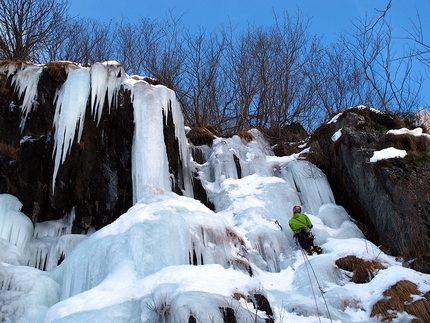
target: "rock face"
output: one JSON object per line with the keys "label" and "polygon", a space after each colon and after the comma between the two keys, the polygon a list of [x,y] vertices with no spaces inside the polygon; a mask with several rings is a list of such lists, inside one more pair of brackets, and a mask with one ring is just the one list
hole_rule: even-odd
{"label": "rock face", "polygon": [[[386,135],[388,130],[404,128],[408,126],[402,121],[387,115],[376,112],[369,109],[355,108],[346,111],[334,122],[320,127],[313,136],[314,140],[311,144],[312,151],[309,156],[327,175],[338,203],[344,206],[350,215],[365,225],[364,231],[371,240],[386,247],[394,255],[402,257],[416,269],[430,273],[430,250],[429,229],[430,207],[430,136],[414,136],[410,134],[394,135]],[[391,147],[406,150],[408,154],[405,158],[394,158],[370,162],[373,152]]]}
{"label": "rock face", "polygon": [[[23,204],[22,212],[31,217],[33,223],[61,218],[75,209],[74,232],[79,233],[86,230],[91,226],[98,229],[110,223],[130,208],[133,203],[132,166],[132,149],[134,129],[133,106],[130,91],[122,86],[118,91],[118,100],[109,107],[108,100],[105,101],[99,122],[93,114],[88,100],[81,139],[78,143],[75,137],[65,161],[59,166],[54,191],[52,186],[54,165],[53,151],[54,147],[53,128],[55,113],[55,98],[57,91],[66,80],[68,64],[46,65],[42,70],[37,87],[36,101],[25,119],[25,124],[20,130],[20,124],[24,118],[23,107],[25,97],[19,94],[12,80],[15,73],[9,71],[7,65],[2,65],[0,77],[0,193],[14,194]],[[174,180],[172,184],[174,191],[180,194],[183,187],[182,165],[178,156],[178,144],[175,135],[175,126],[172,121],[171,110],[165,115],[164,138],[168,152],[169,170]]]}

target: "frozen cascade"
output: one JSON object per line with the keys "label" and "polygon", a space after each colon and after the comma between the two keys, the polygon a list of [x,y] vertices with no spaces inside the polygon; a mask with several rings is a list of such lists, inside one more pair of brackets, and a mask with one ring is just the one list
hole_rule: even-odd
{"label": "frozen cascade", "polygon": [[78,234],[67,234],[57,237],[44,236],[38,239],[34,238],[30,240],[27,246],[26,264],[31,267],[37,268],[43,270],[50,271],[57,267],[59,263],[69,255],[76,247],[80,243],[88,238],[88,235]]}
{"label": "frozen cascade", "polygon": [[141,198],[146,185],[150,185],[158,189],[170,192],[172,187],[167,156],[166,146],[164,140],[163,123],[163,111],[166,118],[170,109],[173,116],[173,121],[175,125],[175,135],[179,144],[179,152],[182,163],[182,172],[178,181],[184,185],[184,196],[193,196],[190,173],[188,169],[189,159],[189,154],[186,136],[185,135],[184,122],[180,106],[173,91],[163,86],[153,86],[144,81],[131,82],[129,79],[125,84],[129,86],[132,91],[132,99],[134,110],[134,114],[135,132],[133,137],[132,156],[133,197],[134,203],[137,203]]}
{"label": "frozen cascade", "polygon": [[90,92],[90,70],[86,68],[77,68],[69,72],[66,81],[57,93],[56,102],[56,107],[54,119],[54,139],[55,143],[53,153],[55,157],[55,162],[53,176],[52,190],[55,191],[56,178],[59,167],[65,160],[70,150],[76,135],[76,131],[78,131],[77,142],[81,139],[87,104]]}
{"label": "frozen cascade", "polygon": [[88,238],[88,235],[78,234],[72,234],[72,227],[75,216],[74,207],[71,213],[66,215],[63,219],[47,221],[40,223],[36,223],[34,231],[34,237],[29,241],[26,252],[26,264],[29,266],[49,271],[55,268],[62,260],[68,256],[71,252],[79,243]]}
{"label": "frozen cascade", "polygon": [[22,64],[19,70],[15,64],[15,69],[11,68],[9,73],[15,71],[17,71],[12,78],[12,83],[15,87],[15,90],[18,90],[18,96],[20,99],[23,98],[23,103],[21,107],[22,117],[20,127],[21,133],[24,129],[26,120],[30,112],[35,105],[37,108],[38,84],[39,80],[42,73],[43,67],[36,65],[30,65]]}
{"label": "frozen cascade", "polygon": [[206,264],[215,263],[228,267],[236,261],[240,263],[247,260],[240,255],[241,250],[240,239],[225,239],[226,235],[232,237],[237,237],[235,231],[224,218],[213,213],[198,201],[171,193],[162,194],[145,192],[144,201],[136,204],[113,223],[96,232],[77,246],[67,258],[53,272],[58,278],[62,286],[61,300],[95,287],[104,281],[109,275],[117,270],[125,263],[131,263],[138,278],[153,274],[165,267],[179,265],[188,265],[192,262],[195,252],[198,263],[202,260]]}
{"label": "frozen cascade", "polygon": [[8,241],[20,250],[24,252],[28,243],[33,235],[33,224],[27,216],[21,212],[22,203],[15,196],[8,194],[0,194],[0,237]]}
{"label": "frozen cascade", "polygon": [[[241,235],[246,237],[253,249],[258,251],[259,255],[252,255],[252,259],[261,269],[271,272],[278,272],[286,268],[290,260],[288,256],[294,246],[294,242],[289,231],[288,221],[291,216],[290,211],[294,205],[301,201],[298,196],[283,179],[272,177],[260,177],[254,174],[238,180],[230,179],[224,180],[213,201],[220,214],[227,218]],[[274,200],[283,202],[281,203],[269,203]],[[254,226],[256,222],[264,224],[260,226]]]}
{"label": "frozen cascade", "polygon": [[[273,156],[273,152],[269,145],[260,132],[256,129],[251,129],[250,132],[254,138],[252,141],[245,143],[239,136],[235,135],[230,138],[216,138],[213,142],[212,148],[205,146],[199,147],[207,161],[204,165],[197,165],[202,174],[204,180],[210,182],[215,182],[221,178],[229,178],[236,179],[250,175],[255,174],[263,176],[272,176],[273,172],[270,164],[267,163],[267,156]],[[238,169],[236,164],[235,157],[240,167],[240,174],[238,174]]]}
{"label": "frozen cascade", "polygon": [[317,215],[319,209],[323,204],[330,203],[335,203],[334,196],[324,173],[318,168],[310,162],[299,160],[295,160],[290,163],[288,163],[287,168],[291,173],[295,184],[300,194],[303,208],[302,212],[308,212]]}
{"label": "frozen cascade", "polygon": [[231,299],[231,295],[249,295],[262,289],[259,280],[239,271],[230,268],[226,269],[217,264],[201,266],[194,266],[186,265],[164,268],[154,274],[138,279],[132,263],[128,262],[123,264],[120,270],[112,273],[98,286],[88,291],[57,303],[49,310],[44,318],[43,323],[66,323],[81,322],[83,317],[88,322],[159,322],[169,323],[190,322],[190,314],[200,323],[223,322],[223,312],[219,310],[228,307],[234,308],[237,322],[248,322],[252,316],[252,322],[263,323],[268,321],[256,315],[252,304]]}
{"label": "frozen cascade", "polygon": [[[288,221],[292,214],[293,205],[301,204],[299,195],[294,184],[293,177],[287,170],[287,165],[295,158],[289,157],[274,157],[267,143],[260,135],[259,131],[255,130],[252,134],[255,139],[245,144],[237,135],[231,138],[214,140],[212,151],[204,165],[198,165],[202,182],[206,189],[210,200],[214,203],[216,211],[226,217],[241,234],[246,237],[254,250],[258,251],[259,255],[252,254],[253,261],[262,269],[272,272],[278,272],[286,267],[290,260],[286,255],[294,246],[294,242],[287,233],[280,230],[280,226],[285,230],[289,230]],[[238,158],[243,178],[238,178],[237,170],[233,155]],[[255,222],[264,222],[265,226],[254,226]],[[273,200],[284,202],[282,203],[268,203]],[[274,222],[278,221],[279,225]]]}
{"label": "frozen cascade", "polygon": [[[122,83],[126,78],[127,76],[124,70],[122,65],[115,61],[107,61],[102,64],[108,69],[108,76],[107,80],[99,80],[107,83],[107,93],[109,112],[110,114],[110,109],[112,105],[117,105],[118,96],[118,92]],[[114,100],[114,104],[113,103]]]}
{"label": "frozen cascade", "polygon": [[[227,178],[238,179],[238,174],[236,166],[234,162],[234,149],[227,143],[233,140],[225,139],[215,139],[213,145],[213,158],[211,155],[210,161],[213,171],[214,178],[209,180],[214,181],[219,178]],[[240,140],[237,136],[236,138]]]}
{"label": "frozen cascade", "polygon": [[[263,261],[258,260],[259,256],[253,259],[260,268],[272,272],[280,272],[290,261],[286,255],[295,247],[289,227],[288,222],[292,215],[293,205],[303,205],[303,210],[312,214],[313,221],[322,222],[315,216],[322,205],[334,202],[333,194],[325,176],[317,167],[308,162],[297,160],[297,156],[275,157],[271,149],[258,130],[252,130],[253,140],[246,143],[237,136],[225,139],[219,138],[214,140],[211,153],[206,163],[197,166],[200,171],[200,176],[208,194],[208,198],[215,204],[215,209],[226,217],[240,233],[246,237],[254,249],[258,251]],[[264,227],[254,227],[253,223],[261,221],[268,224]],[[242,178],[238,178],[237,163],[239,163]],[[266,203],[275,200],[281,203]],[[281,226],[285,232],[280,231]],[[233,160],[236,155],[237,161]]]}

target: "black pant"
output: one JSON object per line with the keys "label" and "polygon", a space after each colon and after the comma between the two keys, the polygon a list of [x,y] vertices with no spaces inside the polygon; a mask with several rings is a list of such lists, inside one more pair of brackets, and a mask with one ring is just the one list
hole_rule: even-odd
{"label": "black pant", "polygon": [[298,241],[298,242],[303,249],[308,250],[309,248],[309,247],[313,246],[313,240],[314,240],[313,236],[309,234],[309,232],[305,229],[303,229],[296,233]]}

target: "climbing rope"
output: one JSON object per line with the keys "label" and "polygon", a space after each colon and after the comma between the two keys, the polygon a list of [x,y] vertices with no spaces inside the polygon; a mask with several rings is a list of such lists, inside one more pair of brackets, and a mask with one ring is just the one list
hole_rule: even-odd
{"label": "climbing rope", "polygon": [[320,323],[321,321],[321,319],[317,302],[316,297],[313,286],[312,281],[308,267],[308,262],[310,265],[310,263],[306,256],[305,257],[304,249],[300,248],[301,249],[304,260],[305,265],[308,276],[310,282],[311,288],[315,303],[316,308],[319,321]]}
{"label": "climbing rope", "polygon": [[282,232],[283,230],[283,229],[279,222],[276,220],[275,222],[280,228]]}
{"label": "climbing rope", "polygon": [[328,306],[328,305],[324,296],[325,291],[322,288],[322,287],[319,282],[315,272],[304,249],[300,248],[301,249],[304,260],[305,265],[310,283],[314,299],[318,317],[319,318],[319,322],[321,322],[321,319],[319,309],[317,303],[316,297],[313,286],[311,277],[308,266],[308,264],[312,271],[316,281],[327,310],[328,316],[330,320],[330,322],[333,322],[331,316]]}

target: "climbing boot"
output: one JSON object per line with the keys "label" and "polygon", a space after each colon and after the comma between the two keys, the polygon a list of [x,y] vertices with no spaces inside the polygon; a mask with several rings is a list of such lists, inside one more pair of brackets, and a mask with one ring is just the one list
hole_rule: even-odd
{"label": "climbing boot", "polygon": [[307,254],[310,256],[312,256],[314,252],[314,248],[315,247],[311,246],[307,249]]}
{"label": "climbing boot", "polygon": [[314,250],[315,250],[317,254],[321,254],[322,252],[322,248],[318,245],[319,246],[314,246]]}

